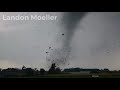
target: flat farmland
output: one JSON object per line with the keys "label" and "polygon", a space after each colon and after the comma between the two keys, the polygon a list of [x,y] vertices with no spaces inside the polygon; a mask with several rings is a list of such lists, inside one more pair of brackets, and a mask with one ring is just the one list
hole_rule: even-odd
{"label": "flat farmland", "polygon": [[120,78],[120,73],[102,73],[98,74],[94,73],[92,74],[54,74],[42,75],[38,75],[26,77],[23,78]]}

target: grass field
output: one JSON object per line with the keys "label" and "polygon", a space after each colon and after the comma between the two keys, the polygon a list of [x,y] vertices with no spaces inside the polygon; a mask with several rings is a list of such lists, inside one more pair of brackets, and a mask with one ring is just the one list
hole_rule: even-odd
{"label": "grass field", "polygon": [[93,76],[92,74],[83,75],[73,74],[53,74],[49,75],[38,75],[34,76],[24,77],[25,78],[120,78],[120,74],[102,74]]}

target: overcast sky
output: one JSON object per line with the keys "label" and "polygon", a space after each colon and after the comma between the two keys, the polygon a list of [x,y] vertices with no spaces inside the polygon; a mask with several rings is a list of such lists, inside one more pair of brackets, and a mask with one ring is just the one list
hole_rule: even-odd
{"label": "overcast sky", "polygon": [[[4,21],[0,20],[0,68],[17,67],[21,67],[24,65],[27,67],[31,67],[36,68],[34,67],[41,68],[46,68],[47,70],[46,59],[46,53],[49,49],[49,47],[54,48],[58,48],[61,43],[61,39],[62,39],[61,35],[63,27],[60,25],[62,16],[63,16],[63,13],[59,12],[43,12],[45,13],[39,12],[35,13],[29,12],[20,13],[16,12],[0,12],[0,16],[4,14],[7,15],[18,15],[16,14],[25,15],[42,15],[46,14],[55,15],[57,16],[57,20],[53,21]],[[70,64],[62,67],[70,67],[91,68],[97,68],[104,69],[102,68],[116,69],[120,69],[120,13],[118,12],[90,12],[79,22],[78,26],[75,27],[76,31],[72,39],[71,43],[71,47],[72,47],[69,61],[68,61]]]}

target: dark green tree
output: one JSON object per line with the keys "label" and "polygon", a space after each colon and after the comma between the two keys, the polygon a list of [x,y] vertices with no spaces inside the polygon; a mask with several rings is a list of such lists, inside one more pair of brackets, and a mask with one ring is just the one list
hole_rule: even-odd
{"label": "dark green tree", "polygon": [[43,75],[45,74],[45,70],[43,69],[44,68],[40,69],[40,74]]}

